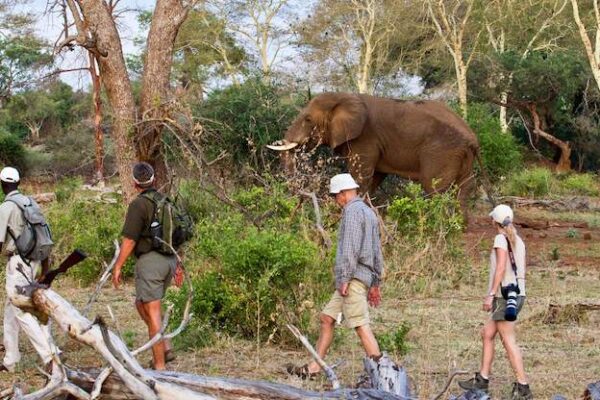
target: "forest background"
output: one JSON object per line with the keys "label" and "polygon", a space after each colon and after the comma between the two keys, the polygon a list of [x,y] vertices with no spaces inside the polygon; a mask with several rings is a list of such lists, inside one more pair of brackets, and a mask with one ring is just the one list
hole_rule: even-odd
{"label": "forest background", "polygon": [[[438,99],[446,102],[465,118],[479,137],[484,167],[498,197],[560,200],[580,196],[595,205],[599,191],[596,172],[600,166],[600,13],[597,0],[437,0],[415,1],[361,0],[222,0],[190,1],[158,0],[139,10],[122,0],[80,2],[73,0],[50,1],[43,7],[0,0],[0,165],[14,165],[22,171],[28,192],[54,192],[54,199],[46,205],[57,241],[56,259],[80,246],[91,258],[71,272],[65,291],[78,286],[80,295],[99,276],[102,261],[112,257],[112,240],[118,238],[127,200],[133,195],[129,171],[132,160],[149,160],[158,170],[161,185],[183,200],[197,221],[197,233],[185,252],[198,297],[194,303],[195,319],[177,344],[181,350],[195,352],[225,341],[248,351],[248,365],[264,365],[265,351],[286,351],[296,344],[283,326],[292,321],[315,340],[318,310],[330,293],[332,256],[339,211],[325,195],[328,177],[343,170],[345,164],[323,148],[302,158],[297,175],[283,177],[278,156],[264,147],[279,138],[307,100],[324,91],[345,91],[408,99]],[[422,327],[422,320],[435,311],[429,302],[449,297],[478,304],[470,285],[484,286],[489,228],[484,203],[474,201],[475,220],[466,230],[451,194],[423,199],[420,188],[390,177],[372,199],[381,214],[388,271],[385,294],[390,301],[379,316],[378,336],[384,348],[424,375],[440,364],[446,372],[466,358],[469,365],[476,365],[476,325],[482,316],[473,312],[468,335],[444,324],[436,340],[434,325]],[[522,214],[556,227],[544,237],[532,233],[532,265],[539,283],[534,310],[544,313],[551,300],[589,300],[599,250],[583,240],[584,231],[595,233],[600,221],[592,211],[549,211],[523,208]],[[564,366],[572,380],[562,384],[543,368],[554,364],[553,359],[529,359],[528,366],[543,393],[577,393],[569,383],[599,375],[596,352],[584,350],[591,336],[587,320],[566,320],[581,336],[582,353],[567,353],[580,364]],[[140,25],[134,36],[137,50],[123,55],[119,33],[133,14]],[[56,38],[41,36],[35,26],[48,15],[65,25]],[[547,339],[558,332],[532,311],[531,323]],[[134,320],[122,333],[132,344],[144,340]],[[325,235],[315,229],[316,210],[307,192],[318,197]],[[175,324],[186,294],[174,291],[168,297],[176,306]],[[421,377],[421,393],[435,392],[436,382]],[[90,86],[74,88],[69,74],[77,74]],[[341,332],[335,342],[339,353],[351,337]],[[414,296],[420,305],[411,311],[409,303]],[[65,68],[63,59],[79,60]],[[569,291],[573,284],[579,285],[577,294]],[[206,367],[184,364],[189,370]],[[558,292],[550,295],[550,282]]]}

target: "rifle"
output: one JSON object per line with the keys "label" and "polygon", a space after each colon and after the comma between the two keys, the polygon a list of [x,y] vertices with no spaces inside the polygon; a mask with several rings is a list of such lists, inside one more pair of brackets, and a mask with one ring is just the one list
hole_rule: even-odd
{"label": "rifle", "polygon": [[43,284],[50,286],[53,281],[57,276],[58,274],[66,272],[69,269],[85,259],[87,256],[82,250],[76,249],[60,264],[57,269],[52,270],[43,275],[38,279],[38,283]]}

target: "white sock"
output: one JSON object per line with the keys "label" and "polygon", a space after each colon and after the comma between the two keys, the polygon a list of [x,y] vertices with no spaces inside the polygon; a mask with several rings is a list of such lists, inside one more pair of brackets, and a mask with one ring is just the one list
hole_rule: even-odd
{"label": "white sock", "polygon": [[484,375],[480,373],[480,376],[485,380],[489,380],[489,377]]}

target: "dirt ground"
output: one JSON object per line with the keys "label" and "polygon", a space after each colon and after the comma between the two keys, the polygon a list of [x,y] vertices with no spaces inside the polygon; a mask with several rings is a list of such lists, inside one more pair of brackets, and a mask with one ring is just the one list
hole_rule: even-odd
{"label": "dirt ground", "polygon": [[[561,394],[570,399],[580,398],[587,384],[600,379],[600,338],[598,334],[599,311],[570,316],[560,323],[543,323],[549,303],[569,304],[597,302],[600,284],[600,254],[598,217],[591,213],[553,212],[531,209],[519,209],[517,215],[530,226],[518,229],[526,243],[528,252],[527,303],[519,317],[518,339],[524,354],[525,365],[536,399],[549,399],[555,394]],[[395,293],[391,284],[384,289],[383,307],[372,311],[374,329],[380,333],[392,330],[402,321],[412,326],[408,336],[410,351],[400,362],[408,369],[419,399],[427,399],[435,395],[445,383],[449,372],[458,369],[475,372],[479,366],[480,346],[479,331],[487,316],[481,309],[482,297],[486,292],[487,262],[494,232],[485,215],[482,211],[472,221],[465,235],[465,246],[474,267],[482,278],[475,282],[461,282],[461,287],[431,296],[408,297],[401,293]],[[271,380],[317,390],[328,387],[324,379],[303,383],[284,374],[283,365],[288,362],[302,363],[308,360],[306,352],[298,348],[289,349],[223,337],[212,346],[196,351],[178,350],[178,360],[169,365],[172,369],[200,374]],[[130,282],[120,292],[105,287],[91,315],[99,314],[108,315],[107,306],[111,307],[118,317],[118,329],[130,345],[141,345],[147,338],[141,321],[133,309],[134,288]],[[346,360],[337,371],[344,385],[352,385],[362,370],[360,345],[353,332],[339,329],[328,361]],[[23,360],[15,374],[0,373],[0,390],[20,379],[33,389],[43,383],[35,369],[38,359],[27,340],[22,338]],[[491,382],[491,394],[494,399],[505,398],[510,389],[513,376],[499,340]],[[64,334],[58,333],[57,339],[68,359],[68,365],[101,366],[101,361],[93,351],[66,338]],[[93,288],[79,287],[76,281],[62,280],[55,289],[80,309],[86,301]],[[460,393],[454,383],[448,393]],[[145,364],[151,359],[147,353],[141,360]]]}

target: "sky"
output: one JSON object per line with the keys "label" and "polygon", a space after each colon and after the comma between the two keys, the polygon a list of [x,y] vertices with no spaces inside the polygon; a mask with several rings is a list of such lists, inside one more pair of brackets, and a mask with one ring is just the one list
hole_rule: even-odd
{"label": "sky", "polygon": [[[17,10],[21,10],[31,12],[37,16],[36,31],[40,36],[47,39],[51,44],[55,43],[60,35],[63,28],[61,17],[55,12],[48,11],[48,4],[49,0],[36,0],[22,1],[16,0],[21,3],[28,3],[17,6]],[[121,0],[118,5],[118,9],[131,11],[125,12],[121,15],[118,24],[124,51],[127,54],[138,53],[133,40],[139,29],[135,10],[144,10],[152,8],[155,2],[154,0]],[[83,49],[77,48],[74,52],[65,51],[57,57],[57,64],[60,69],[73,69],[87,66],[87,54]],[[87,89],[90,83],[89,77],[87,71],[80,71],[76,72],[70,72],[61,74],[61,79],[68,83],[76,89]]]}

